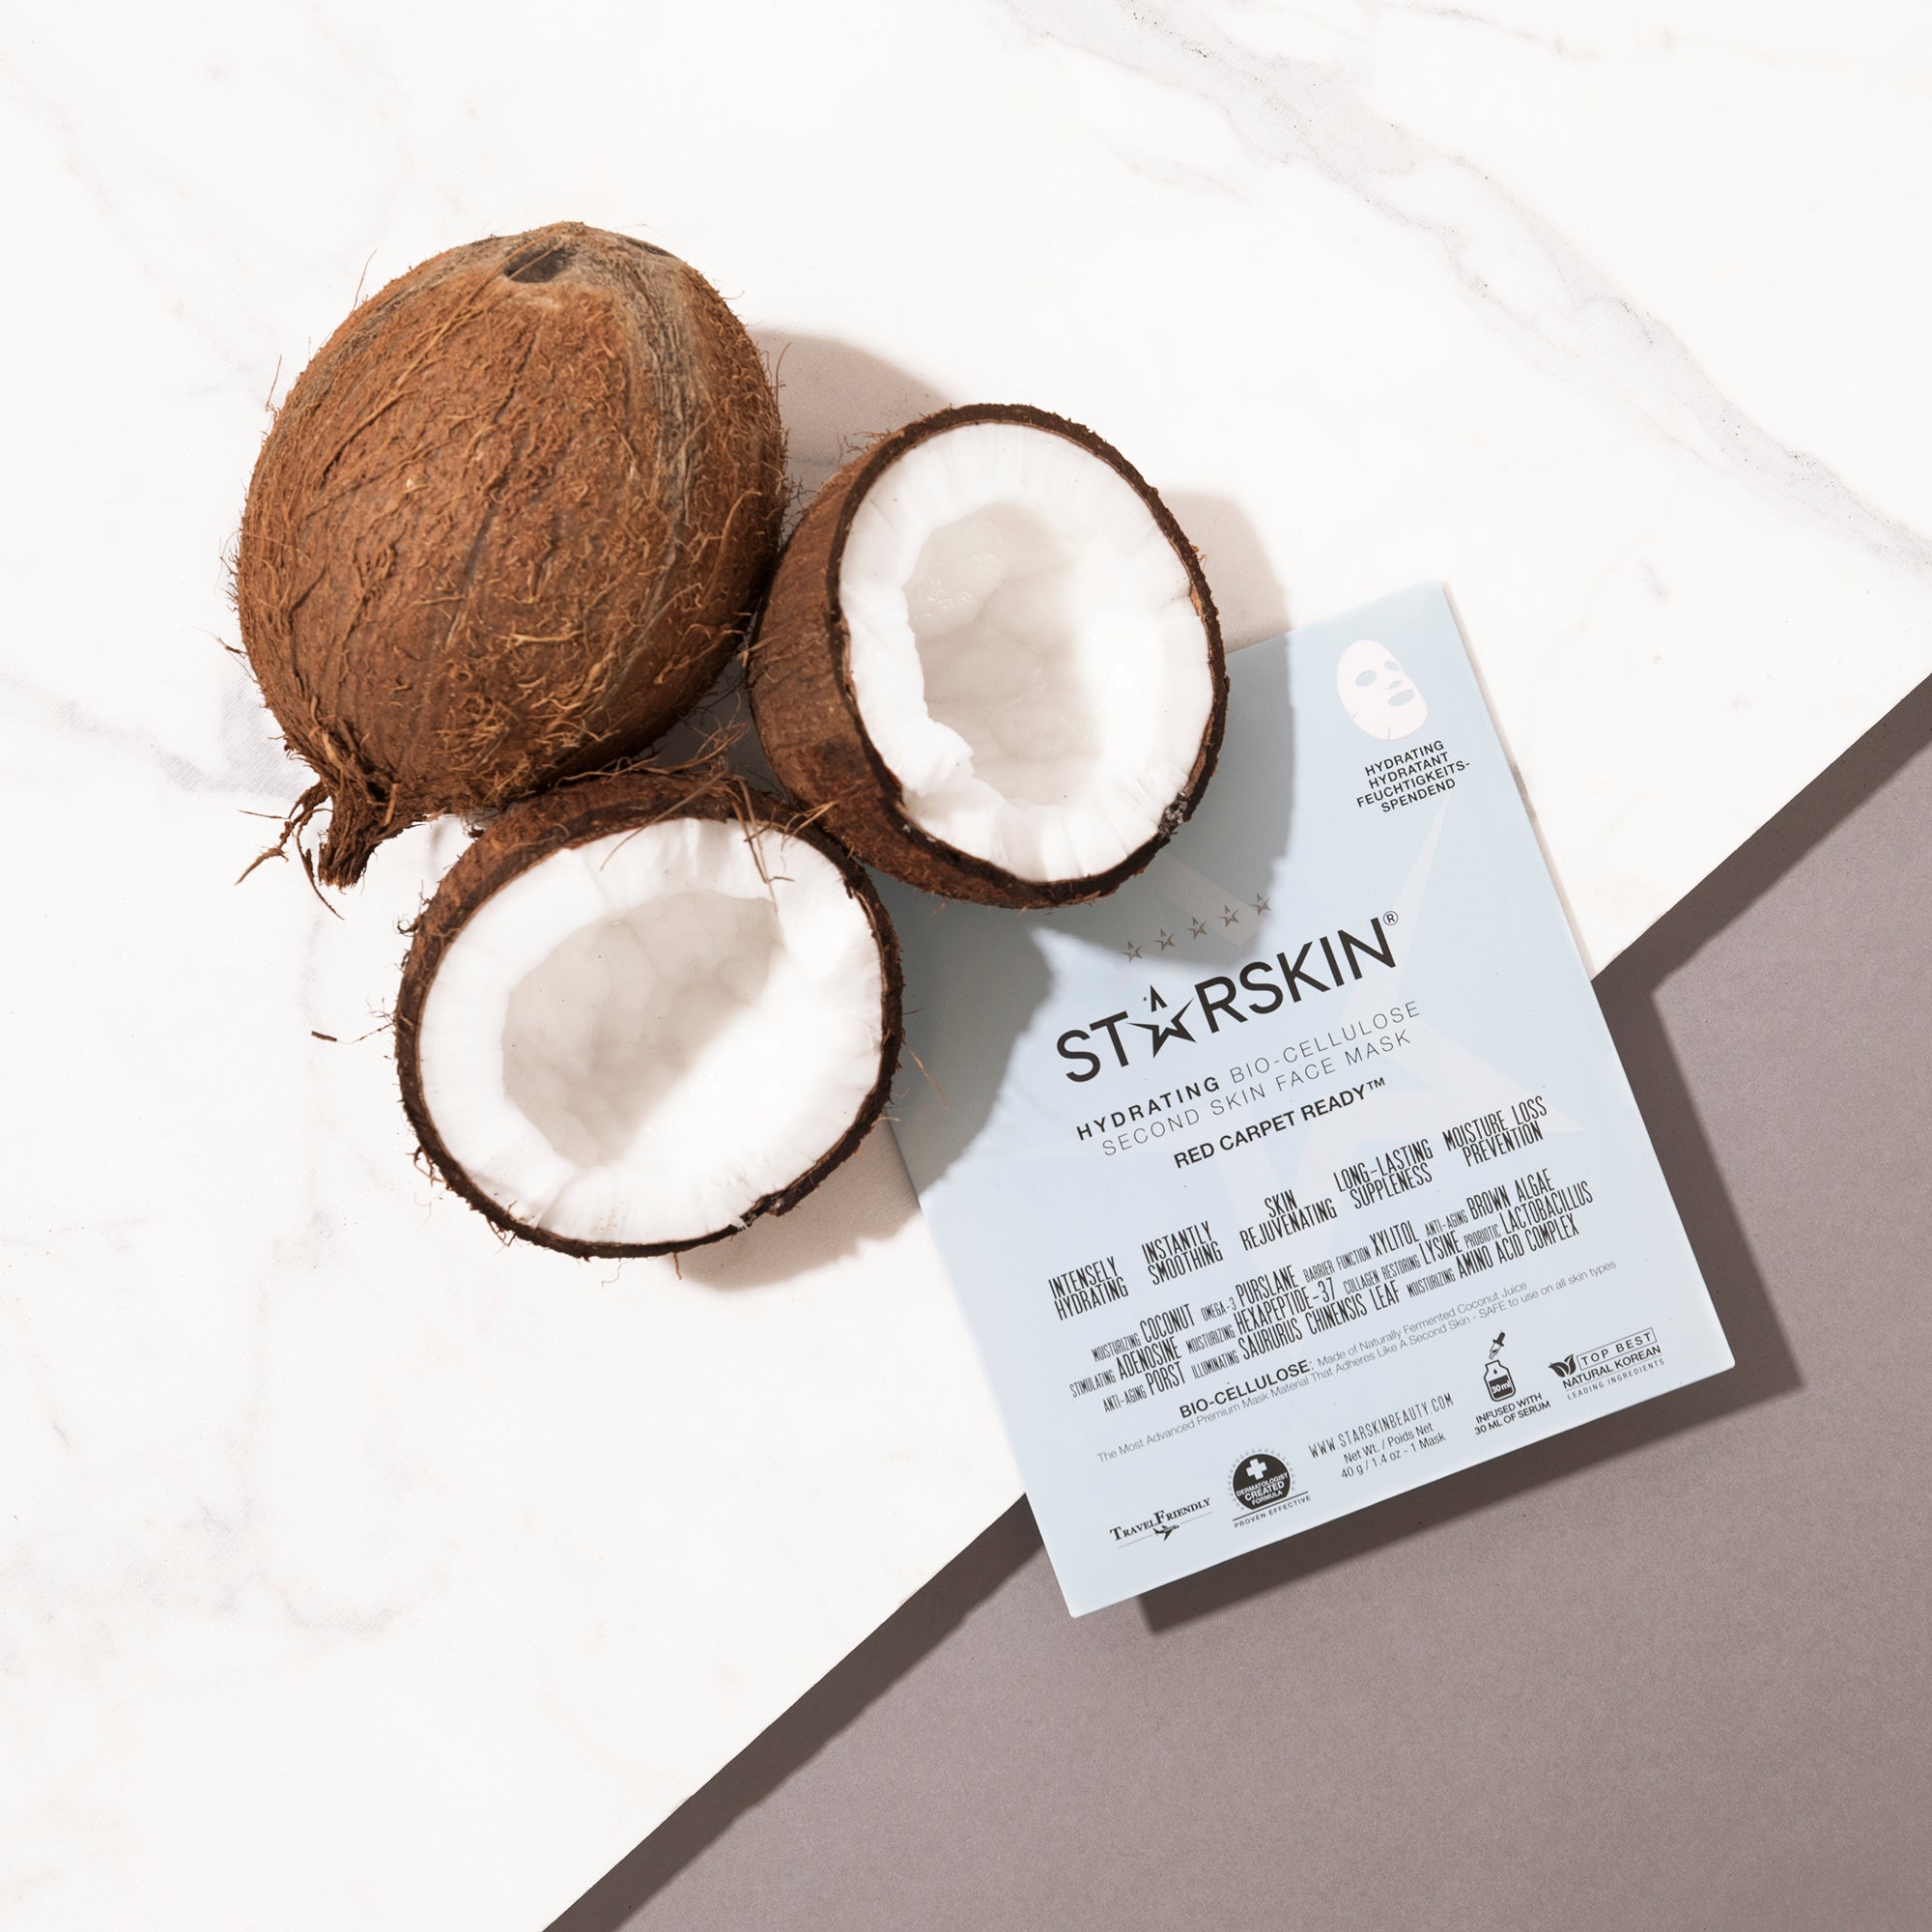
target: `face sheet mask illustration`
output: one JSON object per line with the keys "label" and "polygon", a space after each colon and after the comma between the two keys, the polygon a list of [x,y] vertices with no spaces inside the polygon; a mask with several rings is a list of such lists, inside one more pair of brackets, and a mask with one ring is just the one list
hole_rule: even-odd
{"label": "face sheet mask illustration", "polygon": [[1385,742],[1409,736],[1421,728],[1428,715],[1426,702],[1392,653],[1378,641],[1364,639],[1353,642],[1343,652],[1337,668],[1337,691],[1352,724],[1372,737]]}

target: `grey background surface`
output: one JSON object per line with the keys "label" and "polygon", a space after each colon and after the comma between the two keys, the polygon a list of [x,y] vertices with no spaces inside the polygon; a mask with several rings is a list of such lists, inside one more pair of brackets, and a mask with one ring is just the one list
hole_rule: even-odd
{"label": "grey background surface", "polygon": [[1735,1371],[1075,1624],[1065,1613],[1022,1503],[556,1922],[554,1932],[1014,1927],[1932,1927],[1932,1530],[1928,1530],[1932,1117],[1932,684],[1913,696],[1597,981],[1600,994],[1737,1356]]}

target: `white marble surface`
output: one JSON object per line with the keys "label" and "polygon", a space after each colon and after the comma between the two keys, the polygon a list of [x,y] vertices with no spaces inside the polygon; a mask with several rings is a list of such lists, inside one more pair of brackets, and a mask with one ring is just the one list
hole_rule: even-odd
{"label": "white marble surface", "polygon": [[448,829],[389,848],[337,920],[283,867],[230,884],[296,788],[233,658],[221,561],[270,401],[367,283],[448,243],[564,215],[633,229],[693,259],[778,351],[801,469],[940,399],[1028,399],[1093,422],[1171,495],[1242,639],[1433,575],[1450,581],[1590,953],[1602,963],[1932,668],[1932,477],[1920,451],[1927,261],[1917,240],[1932,148],[1926,15],[1900,5],[1114,4],[1103,0],[610,7],[14,8],[0,22],[0,152],[13,191],[5,310],[4,704],[6,1180],[0,1221],[0,1918],[20,1932],[229,1927],[535,1932],[996,1513],[1015,1484],[891,1147],[881,1142],[797,1216],[692,1265],[581,1266],[496,1241],[411,1168],[380,1021],[415,898],[456,849]]}

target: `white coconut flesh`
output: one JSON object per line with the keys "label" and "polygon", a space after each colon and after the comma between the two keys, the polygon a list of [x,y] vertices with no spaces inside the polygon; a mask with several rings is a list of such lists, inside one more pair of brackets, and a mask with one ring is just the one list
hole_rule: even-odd
{"label": "white coconut flesh", "polygon": [[1192,775],[1214,700],[1209,642],[1180,559],[1138,493],[1108,464],[1066,437],[1019,423],[990,422],[954,426],[912,446],[873,482],[853,516],[839,563],[838,597],[850,638],[851,691],[867,735],[901,787],[910,819],[944,843],[1030,882],[1102,874],[1147,843]]}
{"label": "white coconut flesh", "polygon": [[688,1241],[738,1225],[756,1203],[796,1179],[840,1142],[881,1071],[883,967],[872,924],[833,863],[811,845],[766,828],[752,840],[737,824],[680,817],[561,850],[540,861],[491,895],[447,946],[425,1002],[418,1047],[423,1101],[450,1154],[476,1186],[522,1223],[582,1241],[642,1246]]}

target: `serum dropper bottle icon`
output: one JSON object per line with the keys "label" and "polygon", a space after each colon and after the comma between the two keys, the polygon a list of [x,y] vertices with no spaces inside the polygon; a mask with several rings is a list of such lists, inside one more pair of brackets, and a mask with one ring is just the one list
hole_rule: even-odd
{"label": "serum dropper bottle icon", "polygon": [[1516,1389],[1512,1374],[1500,1358],[1500,1350],[1505,1337],[1505,1333],[1499,1333],[1492,1345],[1484,1372],[1485,1384],[1492,1404],[1507,1401],[1515,1395]]}

